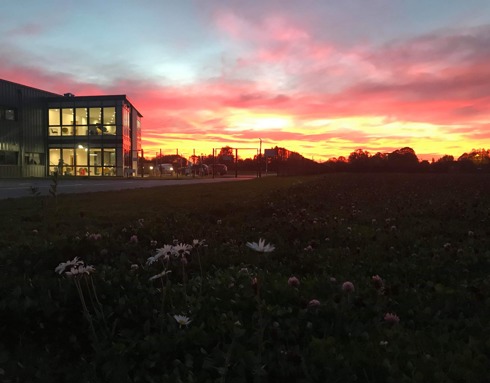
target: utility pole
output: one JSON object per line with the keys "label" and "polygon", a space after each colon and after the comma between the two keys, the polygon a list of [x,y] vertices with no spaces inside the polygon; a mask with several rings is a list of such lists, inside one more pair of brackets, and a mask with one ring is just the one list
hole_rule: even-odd
{"label": "utility pole", "polygon": [[259,178],[261,178],[261,167],[262,151],[262,140],[263,139],[259,138],[260,143],[259,150]]}

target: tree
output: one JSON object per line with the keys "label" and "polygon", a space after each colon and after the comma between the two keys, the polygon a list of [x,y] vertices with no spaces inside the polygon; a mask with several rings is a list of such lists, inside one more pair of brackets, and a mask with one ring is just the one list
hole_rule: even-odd
{"label": "tree", "polygon": [[465,153],[457,159],[459,160],[457,161],[461,161],[465,160],[470,161],[476,166],[479,167],[483,166],[488,165],[490,164],[490,149],[488,150],[487,150],[483,148],[479,149],[472,149],[472,150],[469,154]]}
{"label": "tree", "polygon": [[382,152],[378,152],[370,158],[370,162],[371,168],[375,171],[381,171],[386,170],[387,166],[387,161],[388,155]]}
{"label": "tree", "polygon": [[370,156],[369,152],[361,149],[357,149],[357,150],[349,154],[348,161],[352,170],[359,171],[364,171],[368,170],[369,164]]}
{"label": "tree", "polygon": [[221,148],[219,154],[217,155],[218,161],[218,162],[225,163],[233,163],[234,161],[234,152],[233,148],[229,146],[226,146]]}
{"label": "tree", "polygon": [[436,161],[431,164],[431,169],[436,172],[446,172],[450,170],[450,169],[454,167],[454,157],[450,155],[444,155]]}
{"label": "tree", "polygon": [[394,151],[388,154],[388,166],[391,170],[400,171],[412,171],[417,170],[419,163],[418,157],[416,155],[413,149],[409,147],[405,147]]}

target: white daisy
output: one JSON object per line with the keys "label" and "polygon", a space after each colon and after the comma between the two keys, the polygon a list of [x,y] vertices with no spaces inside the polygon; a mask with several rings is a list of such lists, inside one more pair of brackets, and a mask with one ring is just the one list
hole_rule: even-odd
{"label": "white daisy", "polygon": [[79,267],[77,266],[83,265],[83,261],[79,260],[79,257],[75,257],[73,260],[65,262],[60,263],[55,269],[55,272],[59,273],[57,274],[62,274],[66,269],[74,267]]}
{"label": "white daisy", "polygon": [[191,322],[190,318],[186,316],[180,315],[173,315],[174,319],[176,320],[179,325],[179,327],[186,326],[188,326]]}
{"label": "white daisy", "polygon": [[265,240],[261,238],[260,238],[258,243],[254,242],[247,242],[246,245],[248,247],[255,251],[264,253],[271,252],[275,250],[275,246],[272,244],[265,244]]}

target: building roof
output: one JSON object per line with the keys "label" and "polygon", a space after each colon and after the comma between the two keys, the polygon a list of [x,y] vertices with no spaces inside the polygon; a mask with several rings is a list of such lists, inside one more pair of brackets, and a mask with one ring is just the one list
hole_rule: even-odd
{"label": "building roof", "polygon": [[19,87],[27,88],[48,94],[52,95],[53,96],[61,96],[61,95],[49,91],[45,91],[45,90],[33,87],[18,83],[3,79],[0,78],[0,82],[16,86],[21,86]]}
{"label": "building roof", "polygon": [[77,96],[71,93],[65,93],[64,95],[55,97],[51,97],[47,100],[52,101],[68,101],[66,102],[73,101],[75,102],[80,101],[97,101],[118,100],[125,101],[137,112],[138,116],[143,117],[143,116],[134,106],[128,99],[126,95],[103,95],[81,96]]}
{"label": "building roof", "polygon": [[67,100],[80,101],[93,101],[116,100],[120,100],[125,101],[137,112],[138,116],[143,117],[143,116],[134,106],[128,99],[126,95],[104,95],[82,96],[76,96],[71,93],[66,93],[63,95],[47,91],[29,86],[25,85],[2,79],[0,79],[0,82],[4,82],[9,84],[23,87],[32,89],[49,94],[48,101],[59,101],[69,99]]}

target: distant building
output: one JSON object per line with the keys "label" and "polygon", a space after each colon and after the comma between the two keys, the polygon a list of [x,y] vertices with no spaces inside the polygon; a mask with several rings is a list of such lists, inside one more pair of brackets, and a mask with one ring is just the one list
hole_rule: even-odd
{"label": "distant building", "polygon": [[41,177],[48,176],[56,172],[61,175],[72,176],[92,176],[111,177],[138,173],[138,155],[141,150],[141,115],[128,100],[125,95],[77,96],[70,93],[60,95],[0,79],[0,178],[13,177]]}

